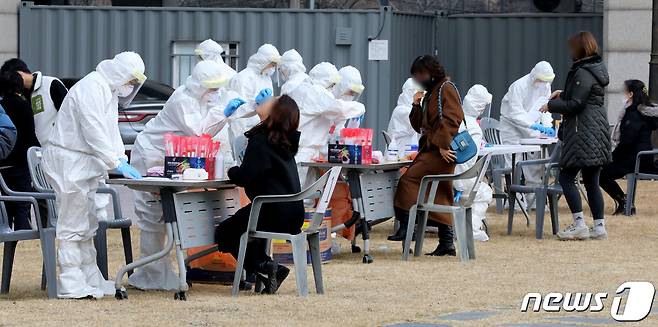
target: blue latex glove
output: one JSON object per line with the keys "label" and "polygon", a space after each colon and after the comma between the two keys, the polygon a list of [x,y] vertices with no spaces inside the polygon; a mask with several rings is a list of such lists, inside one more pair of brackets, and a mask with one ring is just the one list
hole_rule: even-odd
{"label": "blue latex glove", "polygon": [[460,200],[462,195],[462,191],[455,191],[454,194],[454,203],[458,203]]}
{"label": "blue latex glove", "polygon": [[542,131],[542,133],[550,137],[555,137],[556,135],[555,129],[550,127],[544,127],[544,131]]}
{"label": "blue latex glove", "polygon": [[494,145],[490,143],[486,143],[484,146],[485,148],[489,148],[494,146]]}
{"label": "blue latex glove", "polygon": [[121,157],[119,166],[117,167],[117,171],[119,171],[125,178],[136,179],[144,179],[141,175],[134,167],[127,163],[127,160]]}
{"label": "blue latex glove", "polygon": [[235,98],[235,99],[230,100],[224,110],[224,116],[227,117],[231,116],[240,106],[246,103],[243,99],[239,98]]}
{"label": "blue latex glove", "polygon": [[272,89],[268,88],[264,88],[266,89],[262,89],[257,96],[256,95],[255,101],[257,105],[261,105],[264,102],[271,97],[272,97],[273,93]]}
{"label": "blue latex glove", "polygon": [[531,129],[534,130],[541,132],[545,128],[540,124],[536,123],[530,126]]}

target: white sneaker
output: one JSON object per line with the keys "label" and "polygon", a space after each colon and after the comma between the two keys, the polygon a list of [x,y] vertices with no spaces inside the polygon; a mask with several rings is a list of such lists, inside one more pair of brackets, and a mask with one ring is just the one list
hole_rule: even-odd
{"label": "white sneaker", "polygon": [[590,238],[590,230],[586,225],[580,226],[574,225],[576,224],[572,224],[562,231],[558,232],[557,236],[561,240],[585,240]]}
{"label": "white sneaker", "polygon": [[594,240],[604,240],[608,239],[608,235],[607,231],[603,228],[599,228],[594,227],[590,228],[589,229],[590,238]]}

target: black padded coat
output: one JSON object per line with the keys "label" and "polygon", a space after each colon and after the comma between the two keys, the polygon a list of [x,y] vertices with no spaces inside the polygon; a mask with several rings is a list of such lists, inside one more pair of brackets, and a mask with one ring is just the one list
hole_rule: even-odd
{"label": "black padded coat", "polygon": [[605,87],[609,84],[609,77],[607,69],[600,56],[596,55],[576,62],[572,65],[567,77],[564,90],[559,97],[549,101],[548,106],[550,112],[562,114],[562,121],[558,133],[559,139],[563,142],[560,166],[565,167],[583,168],[588,167],[603,166],[611,161],[611,150],[610,129],[604,102]]}

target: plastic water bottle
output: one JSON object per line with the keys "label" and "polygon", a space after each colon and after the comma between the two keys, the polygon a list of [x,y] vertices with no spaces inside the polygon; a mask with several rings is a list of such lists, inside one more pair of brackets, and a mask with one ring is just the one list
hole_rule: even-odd
{"label": "plastic water bottle", "polygon": [[215,174],[214,178],[217,179],[223,179],[225,178],[224,165],[224,158],[220,151],[218,152],[215,158],[214,166],[215,165],[214,170]]}
{"label": "plastic water bottle", "polygon": [[389,145],[387,152],[386,161],[390,162],[394,162],[398,161],[398,146],[395,140],[394,141],[393,139]]}

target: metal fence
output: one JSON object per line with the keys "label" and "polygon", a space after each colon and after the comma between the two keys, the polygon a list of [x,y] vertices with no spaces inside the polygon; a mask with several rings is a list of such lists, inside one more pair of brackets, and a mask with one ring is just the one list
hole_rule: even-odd
{"label": "metal fence", "polygon": [[510,14],[506,15],[457,15],[437,18],[437,54],[440,60],[445,66],[447,72],[456,83],[464,95],[470,86],[477,84],[484,84],[494,96],[492,107],[492,117],[498,117],[501,100],[512,82],[528,73],[538,61],[545,60],[551,63],[556,73],[556,78],[552,85],[554,89],[562,89],[571,62],[566,43],[568,37],[581,30],[591,31],[600,42],[602,38],[602,15],[560,14]]}
{"label": "metal fence", "polygon": [[[500,100],[510,82],[528,72],[537,60],[545,59],[553,63],[558,75],[557,85],[561,85],[568,65],[565,43],[566,37],[576,31],[586,29],[601,37],[602,20],[600,15],[544,15],[538,14],[516,15],[461,15],[445,17],[394,12],[388,6],[377,10],[308,10],[106,7],[37,6],[30,2],[22,2],[19,14],[19,54],[32,68],[58,77],[80,77],[94,69],[97,63],[121,51],[134,50],[143,56],[150,79],[172,84],[186,73],[176,66],[177,56],[185,56],[191,44],[210,38],[222,43],[235,45],[235,60],[240,68],[244,68],[248,58],[262,43],[272,43],[282,52],[293,47],[300,52],[308,69],[322,61],[332,62],[338,67],[351,64],[361,71],[366,89],[361,99],[367,107],[366,126],[378,132],[386,128],[404,80],[409,76],[409,67],[414,58],[422,54],[437,53],[452,77],[464,91],[473,83],[485,84],[495,96],[494,116]],[[388,40],[388,60],[374,61],[368,59],[369,38]],[[378,136],[374,146],[384,144]]]}

